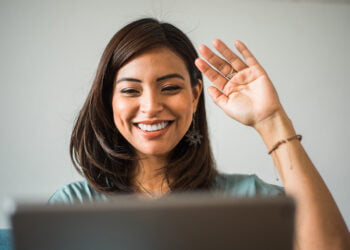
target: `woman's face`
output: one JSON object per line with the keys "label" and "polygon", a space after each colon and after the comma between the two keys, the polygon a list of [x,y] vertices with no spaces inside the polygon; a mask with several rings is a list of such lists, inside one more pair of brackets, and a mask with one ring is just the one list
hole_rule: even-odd
{"label": "woman's face", "polygon": [[119,131],[134,148],[139,156],[143,157],[147,156],[166,157],[169,152],[176,146],[186,133],[191,123],[193,114],[195,112],[202,87],[201,81],[196,87],[192,88],[190,82],[190,77],[184,62],[179,56],[167,48],[155,48],[136,57],[122,67],[118,72],[115,79],[115,85],[112,102],[114,122]]}

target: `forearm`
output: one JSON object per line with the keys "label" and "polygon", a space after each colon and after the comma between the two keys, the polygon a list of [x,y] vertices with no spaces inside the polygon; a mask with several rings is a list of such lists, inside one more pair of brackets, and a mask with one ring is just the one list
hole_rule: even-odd
{"label": "forearm", "polygon": [[[294,197],[297,205],[296,222],[296,247],[299,249],[350,249],[350,245],[346,226],[342,217],[328,189],[314,166],[298,140],[294,140],[287,143],[281,144],[272,154],[274,162],[282,179],[287,194]],[[272,148],[276,142],[294,136],[295,132],[292,124],[283,110],[273,117],[258,124],[255,127],[263,139],[268,149]]]}

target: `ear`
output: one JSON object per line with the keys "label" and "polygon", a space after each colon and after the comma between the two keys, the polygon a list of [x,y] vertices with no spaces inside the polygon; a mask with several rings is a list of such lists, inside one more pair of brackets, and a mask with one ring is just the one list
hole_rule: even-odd
{"label": "ear", "polygon": [[196,112],[200,96],[202,92],[203,86],[203,81],[199,79],[198,78],[198,82],[196,86],[192,87],[193,99],[193,108],[194,112]]}

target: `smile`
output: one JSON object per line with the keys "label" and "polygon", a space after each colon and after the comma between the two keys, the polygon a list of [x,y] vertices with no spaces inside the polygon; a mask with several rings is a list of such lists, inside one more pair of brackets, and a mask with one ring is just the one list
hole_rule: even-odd
{"label": "smile", "polygon": [[137,125],[140,129],[145,131],[150,132],[161,130],[167,127],[170,123],[169,121],[164,121],[162,122],[161,122],[153,124],[149,124],[137,123]]}

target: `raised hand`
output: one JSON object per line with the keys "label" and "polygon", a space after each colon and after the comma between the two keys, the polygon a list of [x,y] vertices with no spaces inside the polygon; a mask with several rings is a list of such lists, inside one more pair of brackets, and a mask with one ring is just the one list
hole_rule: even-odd
{"label": "raised hand", "polygon": [[253,55],[243,43],[239,41],[234,42],[236,47],[243,57],[244,61],[231,50],[221,41],[217,39],[213,43],[214,47],[223,57],[218,56],[207,47],[203,45],[199,48],[200,53],[205,60],[198,58],[195,63],[199,70],[215,85],[208,88],[209,93],[214,102],[228,115],[232,118],[246,125],[255,127],[258,123],[271,117],[279,111],[283,109],[279,101],[278,96],[267,74],[258,62]]}

